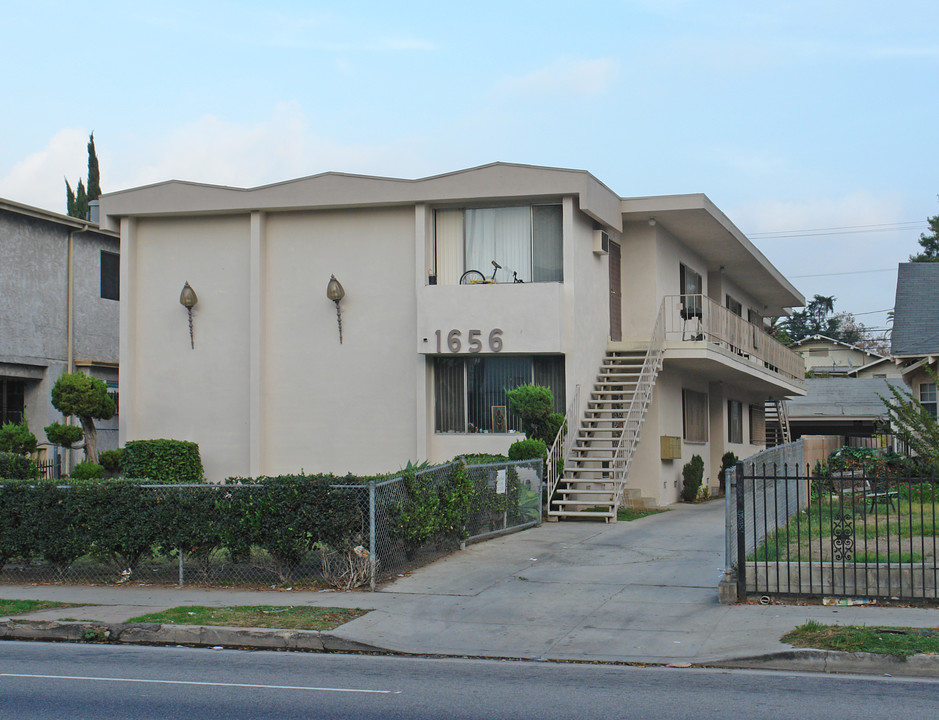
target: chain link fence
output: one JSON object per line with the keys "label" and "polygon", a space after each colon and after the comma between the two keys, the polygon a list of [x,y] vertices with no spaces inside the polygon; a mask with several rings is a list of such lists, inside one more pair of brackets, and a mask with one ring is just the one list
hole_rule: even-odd
{"label": "chain link fence", "polygon": [[542,514],[543,461],[531,460],[465,466],[459,461],[392,478],[329,483],[297,480],[282,484],[170,485],[114,484],[96,498],[92,486],[45,485],[42,498],[31,497],[18,504],[17,492],[29,492],[28,486],[0,486],[0,582],[17,584],[71,582],[99,584],[229,586],[268,588],[333,587],[343,589],[380,584],[451,553],[465,543],[538,525]]}

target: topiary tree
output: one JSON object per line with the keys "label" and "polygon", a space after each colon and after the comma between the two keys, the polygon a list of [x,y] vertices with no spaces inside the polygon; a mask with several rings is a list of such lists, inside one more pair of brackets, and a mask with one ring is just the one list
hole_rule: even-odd
{"label": "topiary tree", "polygon": [[84,443],[80,447],[84,449],[85,460],[97,463],[97,438],[94,420],[109,419],[116,413],[115,401],[109,396],[107,385],[101,380],[88,376],[81,372],[61,374],[52,390],[51,397],[53,406],[66,416],[77,416],[81,424],[81,428],[54,423],[44,428],[47,438],[51,443],[71,448],[84,437]]}
{"label": "topiary tree", "polygon": [[529,439],[540,439],[549,447],[552,445],[563,422],[563,414],[553,412],[554,404],[553,393],[549,388],[532,384],[527,384],[505,392],[512,411],[520,417],[525,432]]}

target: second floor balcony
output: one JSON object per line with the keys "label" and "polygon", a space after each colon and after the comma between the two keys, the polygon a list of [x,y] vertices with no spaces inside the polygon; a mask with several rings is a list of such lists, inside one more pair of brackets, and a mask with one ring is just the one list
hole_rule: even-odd
{"label": "second floor balcony", "polygon": [[774,339],[759,325],[751,323],[704,295],[677,295],[664,297],[665,342],[673,347],[677,344],[713,349],[747,365],[749,369],[755,369],[770,373],[788,383],[801,387],[804,380],[804,362],[802,357]]}

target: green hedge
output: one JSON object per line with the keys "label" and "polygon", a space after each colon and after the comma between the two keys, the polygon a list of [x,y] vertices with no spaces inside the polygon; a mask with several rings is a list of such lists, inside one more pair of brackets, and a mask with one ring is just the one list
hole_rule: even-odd
{"label": "green hedge", "polygon": [[36,478],[38,474],[36,464],[29,458],[19,454],[4,452],[0,452],[0,479],[4,478],[19,479],[29,479]]}
{"label": "green hedge", "polygon": [[204,479],[204,472],[197,443],[185,441],[163,439],[128,441],[125,445],[120,461],[125,476],[133,478],[147,478],[154,483],[173,484],[182,484],[201,483]]}

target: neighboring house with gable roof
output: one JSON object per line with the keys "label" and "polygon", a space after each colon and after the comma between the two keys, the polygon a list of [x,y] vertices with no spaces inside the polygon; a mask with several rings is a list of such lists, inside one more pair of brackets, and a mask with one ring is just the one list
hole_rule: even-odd
{"label": "neighboring house with gable roof", "polygon": [[861,347],[822,335],[817,334],[804,338],[790,347],[804,358],[807,375],[818,377],[847,377],[900,378],[900,370],[894,366],[891,358]]}
{"label": "neighboring house with gable roof", "polygon": [[[564,469],[550,513],[615,518],[615,505],[627,492],[646,503],[665,506],[679,499],[682,465],[698,454],[704,459],[706,484],[715,485],[725,451],[747,458],[765,444],[764,403],[803,393],[804,361],[765,333],[764,317],[787,315],[805,299],[709,199],[703,194],[622,198],[585,171],[498,163],[416,180],[330,173],[249,189],[171,181],[102,196],[101,225],[121,232],[122,294],[121,301],[122,441],[160,436],[198,441],[208,479],[312,471],[386,473],[412,460],[443,461],[468,452],[505,452],[520,435],[520,420],[508,411],[505,391],[529,382],[549,386],[570,430]],[[198,295],[190,316],[178,299],[186,282]],[[466,282],[476,269],[487,278]]]}
{"label": "neighboring house with gable roof", "polygon": [[899,263],[891,345],[891,351],[900,368],[903,380],[910,387],[913,394],[933,416],[937,417],[937,384],[924,368],[930,368],[934,373],[939,371],[939,262]]}

